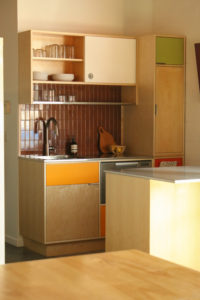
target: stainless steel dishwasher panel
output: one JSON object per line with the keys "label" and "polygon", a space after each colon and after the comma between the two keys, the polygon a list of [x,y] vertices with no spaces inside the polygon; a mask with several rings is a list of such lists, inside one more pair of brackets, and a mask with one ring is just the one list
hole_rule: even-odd
{"label": "stainless steel dishwasher panel", "polygon": [[108,170],[119,170],[129,168],[136,168],[147,167],[151,167],[152,165],[152,161],[150,160],[143,160],[139,161],[127,161],[109,162],[101,162],[100,167],[100,202],[101,204],[105,204],[105,171]]}

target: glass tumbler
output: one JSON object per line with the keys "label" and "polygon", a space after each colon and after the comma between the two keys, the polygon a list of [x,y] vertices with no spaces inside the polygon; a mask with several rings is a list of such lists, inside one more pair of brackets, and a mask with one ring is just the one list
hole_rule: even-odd
{"label": "glass tumbler", "polygon": [[67,50],[65,45],[59,45],[59,57],[62,58],[66,58],[67,56],[67,51],[65,50]]}

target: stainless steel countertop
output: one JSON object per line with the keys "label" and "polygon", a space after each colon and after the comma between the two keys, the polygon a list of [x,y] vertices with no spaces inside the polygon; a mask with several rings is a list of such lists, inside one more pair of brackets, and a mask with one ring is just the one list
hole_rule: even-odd
{"label": "stainless steel countertop", "polygon": [[94,157],[78,158],[74,158],[68,157],[70,158],[55,159],[51,159],[47,157],[43,156],[35,155],[21,155],[20,154],[19,159],[25,159],[37,161],[54,164],[55,163],[68,163],[87,162],[107,162],[124,161],[128,161],[147,160],[152,160],[152,157],[136,156],[110,156]]}

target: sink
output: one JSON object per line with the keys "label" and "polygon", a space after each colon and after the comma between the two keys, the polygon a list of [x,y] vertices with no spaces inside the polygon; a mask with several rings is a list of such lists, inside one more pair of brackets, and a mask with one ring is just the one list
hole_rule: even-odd
{"label": "sink", "polygon": [[52,155],[48,156],[36,155],[30,155],[30,158],[45,160],[57,160],[64,159],[68,159],[71,157],[68,155]]}

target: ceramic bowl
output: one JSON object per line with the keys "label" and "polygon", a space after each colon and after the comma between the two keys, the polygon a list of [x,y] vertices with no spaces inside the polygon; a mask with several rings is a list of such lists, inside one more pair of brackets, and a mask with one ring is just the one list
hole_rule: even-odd
{"label": "ceramic bowl", "polygon": [[74,74],[54,74],[50,77],[52,77],[52,80],[57,81],[73,81],[74,79]]}
{"label": "ceramic bowl", "polygon": [[48,79],[48,74],[45,72],[43,72],[33,71],[33,80],[43,81],[47,81]]}
{"label": "ceramic bowl", "polygon": [[116,155],[122,155],[124,152],[126,148],[126,146],[122,145],[110,145],[109,148],[112,153]]}

